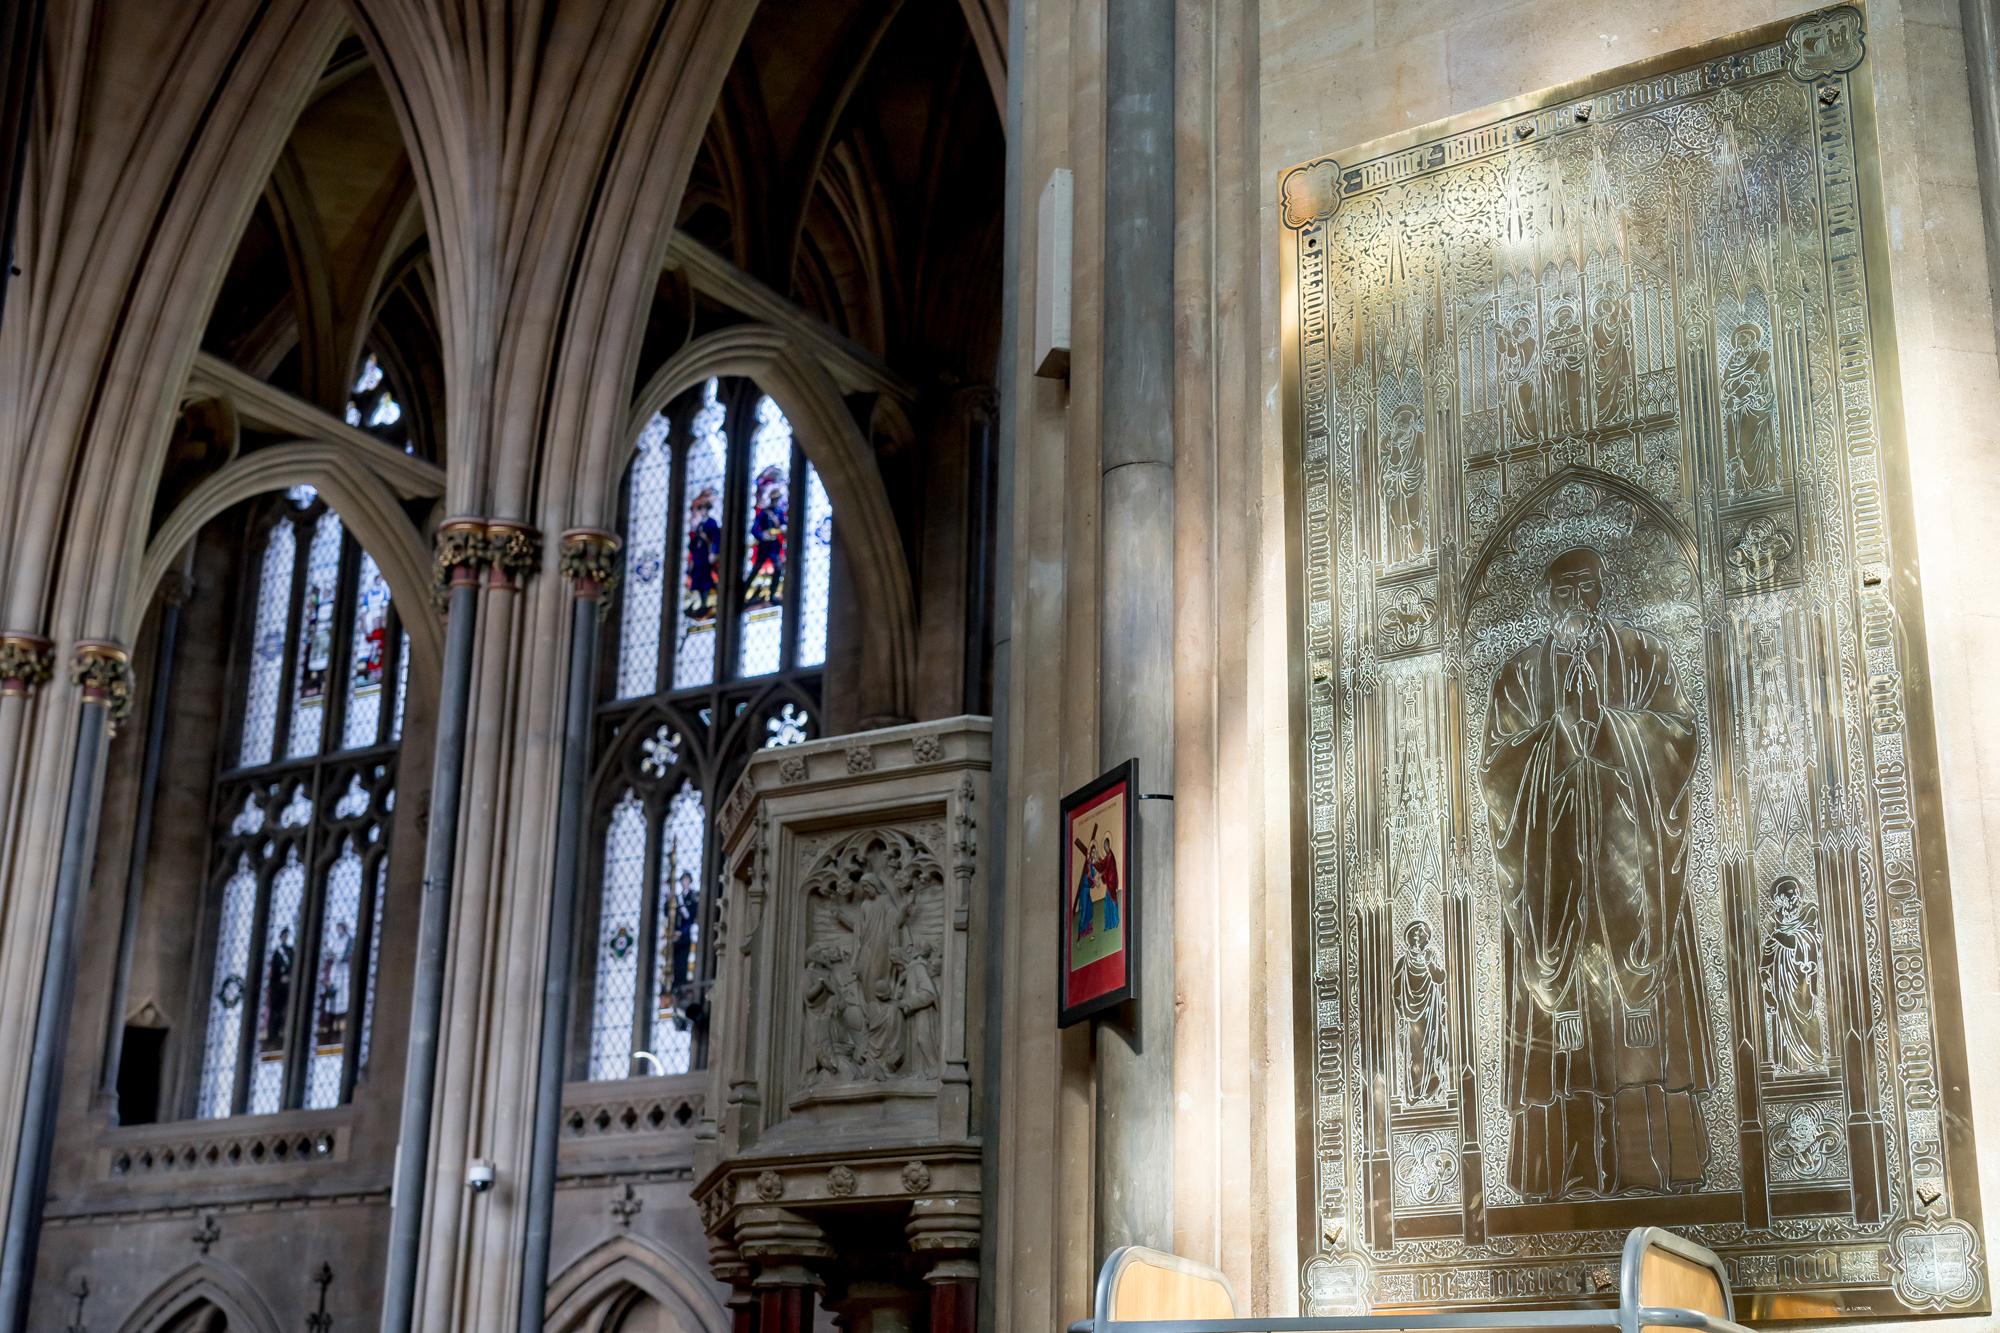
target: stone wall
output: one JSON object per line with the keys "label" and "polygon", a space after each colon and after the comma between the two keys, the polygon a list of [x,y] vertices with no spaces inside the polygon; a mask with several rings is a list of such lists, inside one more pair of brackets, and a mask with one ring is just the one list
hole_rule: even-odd
{"label": "stone wall", "polygon": [[[1180,6],[1176,68],[1177,520],[1171,552],[1176,614],[1176,830],[1175,1249],[1224,1268],[1251,1311],[1289,1313],[1296,1303],[1290,826],[1295,738],[1287,732],[1287,622],[1278,362],[1277,173],[1309,158],[1814,8],[1799,2],[1460,3],[1438,0],[1224,0]],[[1965,1013],[1987,1012],[2000,989],[1990,865],[2000,838],[2000,713],[1984,703],[1978,665],[2000,641],[2000,623],[1982,598],[1982,576],[2000,553],[1989,514],[2000,486],[2000,390],[1964,53],[1955,0],[1869,5],[1902,381]],[[1041,922],[1055,862],[1057,800],[1098,772],[1096,667],[1098,544],[1121,539],[1096,525],[1104,215],[1118,203],[1103,197],[1103,0],[1061,5],[1029,0],[1019,20],[1014,300],[1033,308],[1036,198],[1053,167],[1076,173],[1073,349],[1069,382],[1032,379],[1031,319],[1018,321],[1008,400],[1014,471],[1012,645],[1016,684],[1008,733],[1008,918]],[[1007,944],[1001,1176],[993,1282],[1000,1328],[1043,1331],[1087,1314],[1093,1268],[1090,1187],[1092,1064],[1087,1030],[1052,1027],[1054,971],[1033,925]],[[2000,1181],[2000,1069],[1975,1058],[1972,1089],[1988,1199]]]}

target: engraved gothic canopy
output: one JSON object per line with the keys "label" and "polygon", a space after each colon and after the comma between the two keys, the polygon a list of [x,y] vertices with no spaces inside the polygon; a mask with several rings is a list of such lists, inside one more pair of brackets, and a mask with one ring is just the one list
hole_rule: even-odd
{"label": "engraved gothic canopy", "polygon": [[1282,178],[1289,479],[1296,526],[1295,718],[1301,757],[1301,1089],[1309,1097],[1303,1285],[1307,1308],[1531,1304],[1601,1296],[1627,1227],[1671,1225],[1721,1252],[1750,1316],[1825,1317],[1987,1307],[1969,1121],[1923,651],[1894,376],[1863,16],[1846,6],[1291,171]]}

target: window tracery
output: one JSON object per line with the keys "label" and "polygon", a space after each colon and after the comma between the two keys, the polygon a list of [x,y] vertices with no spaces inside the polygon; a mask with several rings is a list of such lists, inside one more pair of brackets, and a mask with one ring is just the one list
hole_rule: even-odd
{"label": "window tracery", "polygon": [[210,856],[214,929],[209,933],[208,1006],[193,1112],[200,1119],[334,1106],[346,1101],[367,1063],[409,645],[380,569],[311,486],[297,486],[263,503],[246,556],[246,600],[237,637],[231,728],[212,808],[222,812]]}
{"label": "window tracery", "polygon": [[821,672],[827,657],[833,523],[831,500],[779,404],[747,379],[712,378],[683,394],[641,429],[627,474],[622,525],[626,565],[615,614],[619,630],[600,714],[593,904],[583,937],[587,1006],[580,1006],[576,1074],[589,1080],[687,1072],[704,1064],[706,995],[713,967],[704,949],[714,910],[708,890],[718,872],[711,814],[753,750],[799,743],[816,735]]}

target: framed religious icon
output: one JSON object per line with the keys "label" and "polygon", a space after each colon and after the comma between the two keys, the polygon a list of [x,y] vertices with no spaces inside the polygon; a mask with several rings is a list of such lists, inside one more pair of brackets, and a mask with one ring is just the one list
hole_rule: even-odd
{"label": "framed religious icon", "polygon": [[1137,760],[1129,759],[1063,799],[1060,814],[1061,854],[1059,958],[1061,962],[1058,1024],[1065,1027],[1136,997],[1139,932],[1139,863],[1134,811],[1137,795]]}
{"label": "framed religious icon", "polygon": [[1820,1321],[1990,1310],[1892,311],[1865,13],[1841,5],[1303,164],[1279,177],[1291,638],[1302,1301],[1307,1311],[1556,1307],[1606,1299],[1629,1228],[1666,1225],[1720,1253],[1746,1318]]}

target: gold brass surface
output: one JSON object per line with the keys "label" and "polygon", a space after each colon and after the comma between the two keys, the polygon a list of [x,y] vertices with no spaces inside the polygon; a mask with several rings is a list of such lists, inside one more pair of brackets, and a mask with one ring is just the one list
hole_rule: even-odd
{"label": "gold brass surface", "polygon": [[1989,1309],[1891,311],[1864,14],[1844,5],[1291,168],[1279,178],[1295,815],[1303,1308],[1317,1314],[1377,1308],[1537,1307],[1608,1301],[1626,1229],[1668,1225],[1724,1256],[1743,1318],[1866,1316]]}

